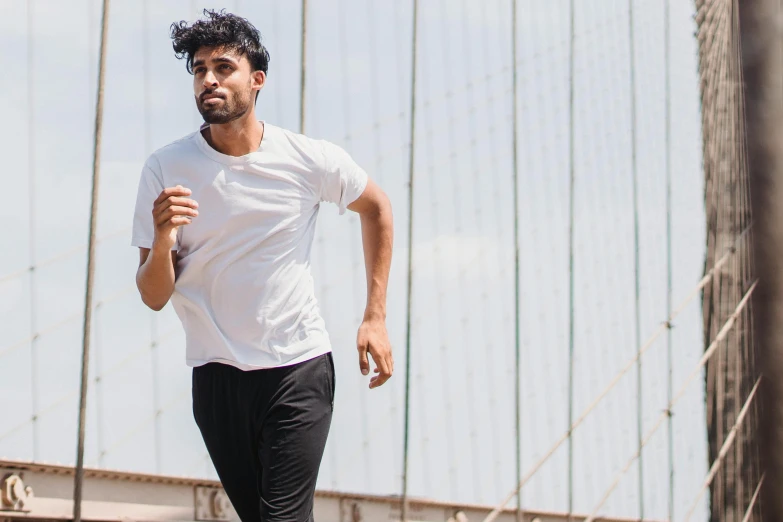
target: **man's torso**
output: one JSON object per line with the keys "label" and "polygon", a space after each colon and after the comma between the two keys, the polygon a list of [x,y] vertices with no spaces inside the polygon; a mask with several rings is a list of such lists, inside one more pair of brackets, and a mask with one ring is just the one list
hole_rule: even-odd
{"label": "man's torso", "polygon": [[198,202],[199,216],[178,230],[176,282],[172,303],[185,328],[188,365],[196,366],[212,361],[224,362],[245,369],[271,367],[298,363],[331,351],[329,339],[315,299],[309,258],[320,201],[318,143],[265,123],[264,137],[258,151],[241,157],[226,156],[212,149],[199,131],[162,149],[155,154],[164,187],[181,185],[192,190],[191,198]]}

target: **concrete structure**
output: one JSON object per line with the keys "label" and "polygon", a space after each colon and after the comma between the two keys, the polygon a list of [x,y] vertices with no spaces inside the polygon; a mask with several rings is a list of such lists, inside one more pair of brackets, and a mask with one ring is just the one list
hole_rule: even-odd
{"label": "concrete structure", "polygon": [[[190,478],[142,474],[108,470],[86,469],[82,510],[83,521],[231,521],[238,520],[219,482]],[[0,522],[37,521],[59,521],[72,519],[73,467],[8,460],[0,460]],[[319,491],[316,498],[316,521],[321,522],[360,522],[380,521],[387,522],[400,520],[400,498]],[[462,505],[416,499],[412,499],[410,505],[410,521],[451,522],[468,522],[481,521],[491,510],[491,506]],[[524,522],[559,522],[569,520],[565,514],[537,512],[525,513]],[[508,510],[497,519],[503,522],[514,522],[514,510]],[[574,522],[583,520],[585,516],[575,516],[570,519]],[[617,519],[610,522],[632,522]]]}

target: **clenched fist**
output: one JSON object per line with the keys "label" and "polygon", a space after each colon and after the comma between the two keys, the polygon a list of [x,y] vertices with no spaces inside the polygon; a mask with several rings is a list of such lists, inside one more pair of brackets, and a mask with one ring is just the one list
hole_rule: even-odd
{"label": "clenched fist", "polygon": [[154,243],[162,248],[171,249],[175,245],[179,226],[190,224],[193,218],[198,216],[198,205],[196,201],[186,197],[191,195],[191,190],[178,185],[175,187],[165,188],[154,202],[154,206],[152,211],[155,228]]}

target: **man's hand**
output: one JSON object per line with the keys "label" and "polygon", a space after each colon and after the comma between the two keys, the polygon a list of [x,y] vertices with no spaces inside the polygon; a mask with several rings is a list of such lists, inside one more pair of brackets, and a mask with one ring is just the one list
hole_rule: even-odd
{"label": "man's hand", "polygon": [[369,388],[376,388],[384,384],[393,375],[394,364],[384,319],[366,319],[359,328],[357,339],[357,347],[359,352],[360,368],[363,375],[369,375],[369,364],[367,353],[369,352],[376,366],[374,370],[375,376],[370,379]]}
{"label": "man's hand", "polygon": [[198,205],[196,201],[188,198],[191,194],[191,190],[178,185],[175,187],[165,188],[155,201],[152,213],[155,227],[154,243],[161,248],[171,249],[175,245],[179,226],[190,224],[193,217],[198,216]]}

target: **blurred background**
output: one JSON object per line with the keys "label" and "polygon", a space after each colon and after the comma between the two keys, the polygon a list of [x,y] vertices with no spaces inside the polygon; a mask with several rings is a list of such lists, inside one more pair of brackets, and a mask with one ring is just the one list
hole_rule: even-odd
{"label": "blurred background", "polygon": [[[342,145],[390,195],[395,213],[395,245],[387,317],[398,372],[383,388],[370,391],[359,371],[354,341],[366,298],[359,218],[324,205],[312,254],[317,293],[334,346],[337,376],[335,415],[318,483],[320,490],[401,496],[405,458],[410,497],[494,506],[513,493],[521,475],[538,466],[520,495],[525,509],[590,513],[608,490],[612,493],[599,510],[609,516],[663,520],[695,507],[695,519],[705,520],[718,509],[736,509],[739,521],[759,479],[739,445],[707,495],[698,497],[706,475],[748,395],[744,314],[732,334],[712,343],[749,287],[746,250],[728,250],[744,240],[748,194],[741,184],[743,157],[734,152],[740,103],[729,79],[738,74],[734,1],[590,0],[517,0],[515,21],[509,0],[419,0],[416,87],[411,91],[414,13],[411,2],[312,0],[307,4],[305,61],[302,65],[302,2],[228,0],[222,4],[185,0],[112,0],[109,20],[85,466],[137,472],[217,478],[190,413],[190,369],[185,366],[182,327],[170,305],[157,314],[143,306],[134,285],[139,253],[128,244],[141,165],[152,151],[196,130],[201,121],[192,96],[191,77],[172,51],[168,28],[174,21],[196,19],[204,8],[222,8],[247,18],[260,30],[271,57],[267,84],[257,102],[258,119]],[[0,134],[5,164],[0,202],[0,456],[25,461],[74,464],[101,12],[100,0],[1,0],[0,65],[5,72],[5,121]],[[566,441],[568,429],[612,385]],[[405,410],[405,364],[410,365],[409,410]],[[700,359],[713,344],[720,352],[706,364]],[[518,295],[515,291],[515,248],[519,248]],[[410,317],[410,360],[406,358],[407,313]],[[412,95],[416,109],[413,142],[410,134]],[[306,70],[302,130],[301,73]],[[408,185],[410,154],[414,155],[413,185]],[[402,446],[408,417],[409,452]],[[747,478],[746,490],[731,489]]]}

